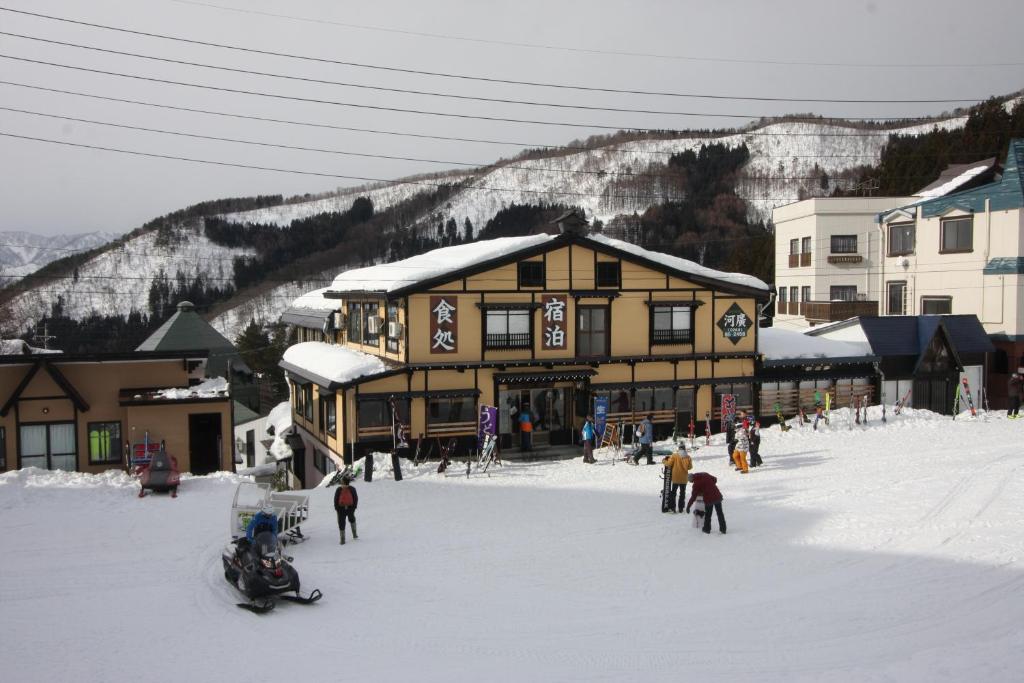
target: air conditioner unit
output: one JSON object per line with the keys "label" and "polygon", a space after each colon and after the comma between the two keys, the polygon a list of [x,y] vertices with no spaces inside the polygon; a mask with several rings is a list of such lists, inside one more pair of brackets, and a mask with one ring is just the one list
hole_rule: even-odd
{"label": "air conditioner unit", "polygon": [[387,330],[387,336],[390,338],[396,339],[401,337],[403,330],[403,326],[401,323],[392,321],[388,323]]}
{"label": "air conditioner unit", "polygon": [[346,326],[347,319],[346,318],[346,314],[340,311],[336,311],[333,315],[333,325],[334,329],[339,330],[343,330]]}
{"label": "air conditioner unit", "polygon": [[867,294],[865,293],[858,292],[856,295],[856,300],[859,301],[866,301],[867,299]]}
{"label": "air conditioner unit", "polygon": [[383,318],[378,317],[374,316],[367,319],[367,327],[370,334],[379,334],[384,326],[384,322]]}

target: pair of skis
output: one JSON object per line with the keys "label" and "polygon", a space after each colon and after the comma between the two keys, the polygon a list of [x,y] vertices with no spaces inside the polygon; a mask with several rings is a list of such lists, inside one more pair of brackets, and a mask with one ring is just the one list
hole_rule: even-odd
{"label": "pair of skis", "polygon": [[954,398],[954,404],[953,419],[955,420],[956,416],[960,409],[961,402],[965,401],[972,417],[977,417],[977,414],[966,375],[957,386]]}

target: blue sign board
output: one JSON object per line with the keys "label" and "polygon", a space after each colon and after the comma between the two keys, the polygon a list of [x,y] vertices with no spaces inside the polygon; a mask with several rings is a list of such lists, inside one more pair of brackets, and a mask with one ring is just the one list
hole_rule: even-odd
{"label": "blue sign board", "polygon": [[603,438],[606,425],[609,402],[608,396],[600,396],[595,398],[594,407],[595,431],[598,438]]}

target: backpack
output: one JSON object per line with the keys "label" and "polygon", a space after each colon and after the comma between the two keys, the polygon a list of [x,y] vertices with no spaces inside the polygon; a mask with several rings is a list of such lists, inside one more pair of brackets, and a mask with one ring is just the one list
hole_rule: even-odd
{"label": "backpack", "polygon": [[351,487],[340,487],[337,496],[337,504],[341,507],[352,507],[354,500]]}

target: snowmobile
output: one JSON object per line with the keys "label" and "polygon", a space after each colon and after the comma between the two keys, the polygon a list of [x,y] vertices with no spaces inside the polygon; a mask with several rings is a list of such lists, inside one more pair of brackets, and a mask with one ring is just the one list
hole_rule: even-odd
{"label": "snowmobile", "polygon": [[268,612],[275,607],[275,598],[302,604],[311,604],[322,598],[322,593],[316,588],[307,597],[300,594],[300,580],[297,572],[291,564],[292,558],[282,555],[276,534],[271,531],[263,531],[256,534],[252,542],[245,538],[236,539],[226,547],[222,556],[225,579],[234,585],[250,600],[246,603],[238,603],[239,607],[260,614]]}
{"label": "snowmobile", "polygon": [[140,487],[139,498],[144,497],[147,490],[158,492],[170,492],[172,498],[177,496],[177,489],[180,482],[180,473],[176,459],[162,450],[154,455],[148,465],[140,467]]}

